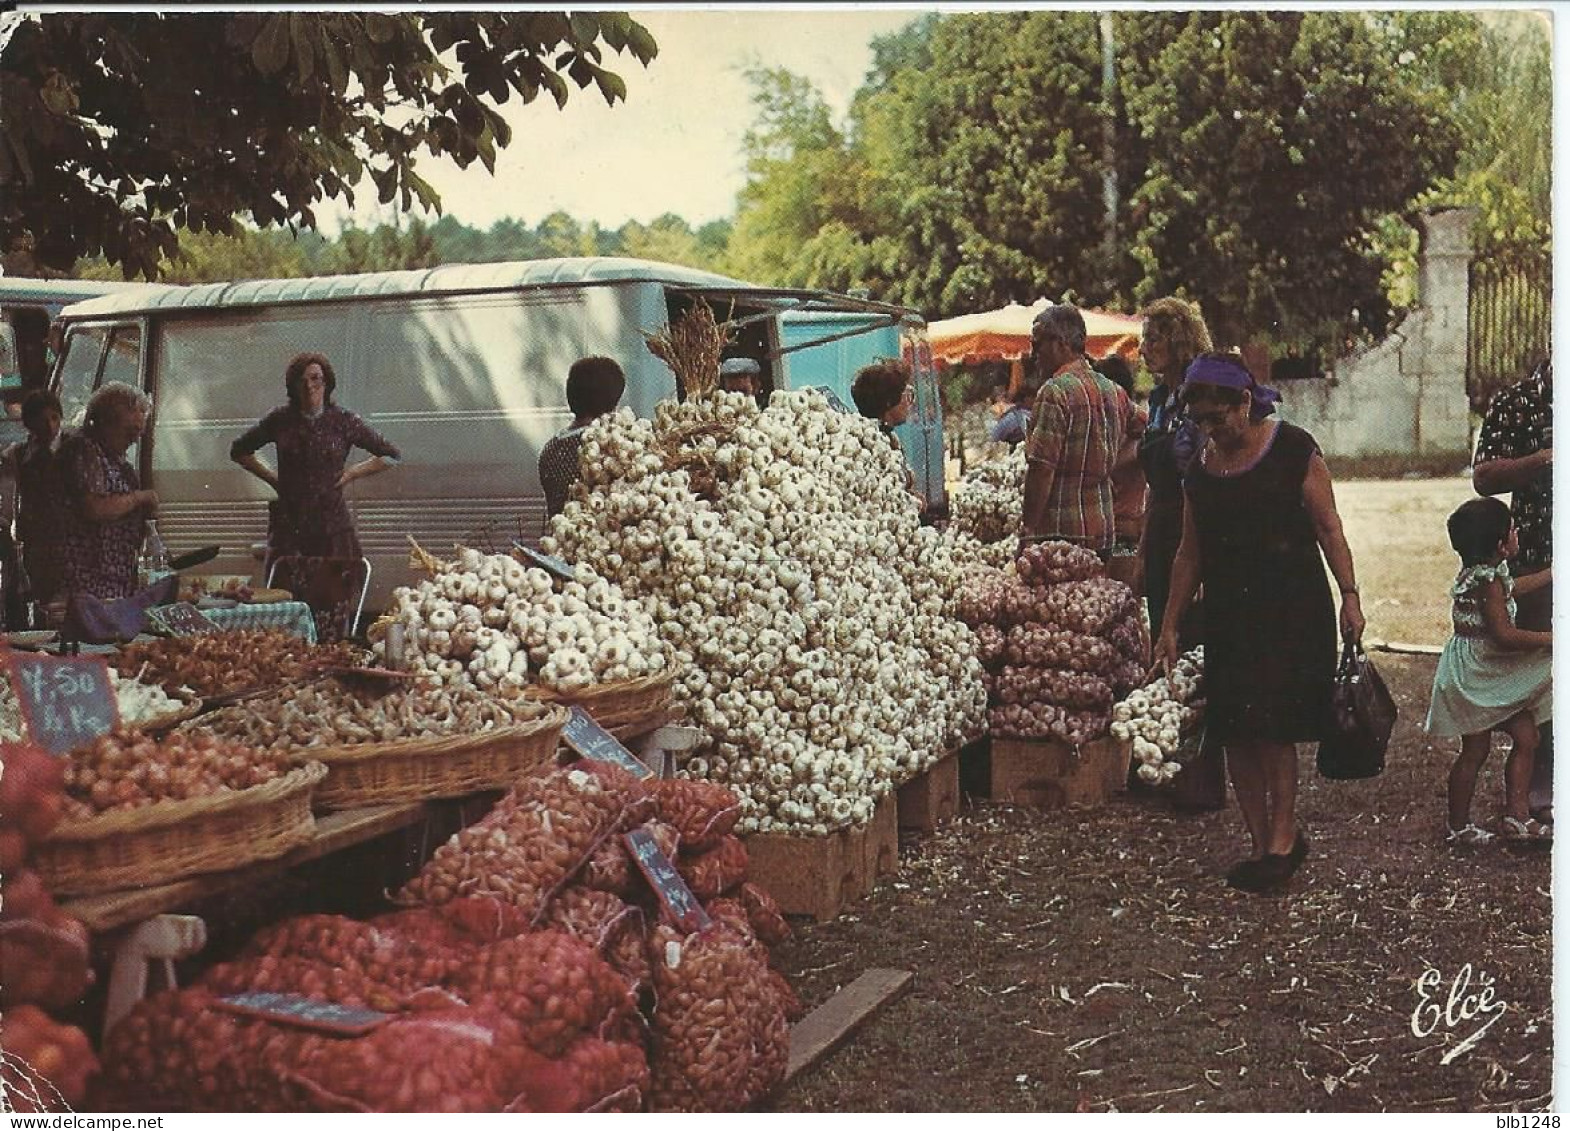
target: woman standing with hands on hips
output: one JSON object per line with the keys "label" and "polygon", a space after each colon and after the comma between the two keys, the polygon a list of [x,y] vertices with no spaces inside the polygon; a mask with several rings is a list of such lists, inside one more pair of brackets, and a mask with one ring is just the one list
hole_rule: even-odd
{"label": "woman standing with hands on hips", "polygon": [[1228,872],[1230,886],[1257,893],[1280,891],[1305,858],[1310,844],[1296,824],[1297,743],[1319,741],[1326,732],[1337,653],[1335,611],[1325,573],[1326,562],[1341,591],[1340,634],[1347,641],[1360,641],[1364,625],[1351,555],[1335,505],[1329,472],[1312,435],[1287,423],[1270,419],[1278,393],[1256,383],[1238,355],[1202,353],[1187,367],[1182,392],[1189,418],[1199,426],[1204,441],[1184,480],[1185,500],[1182,537],[1172,569],[1171,589],[1155,649],[1157,668],[1169,671],[1178,656],[1178,625],[1201,582],[1205,593],[1204,655],[1207,735],[1223,743],[1236,797],[1254,847],[1251,855]]}
{"label": "woman standing with hands on hips", "polygon": [[[399,450],[352,412],[332,403],[336,380],[331,364],[319,353],[300,353],[289,362],[284,377],[289,404],[276,408],[232,444],[230,459],[275,489],[279,498],[270,506],[269,560],[288,555],[356,559],[363,555],[343,490],[351,481],[381,472],[398,462]],[[268,468],[254,453],[269,442],[276,446],[277,471]],[[348,453],[356,446],[372,454],[370,458],[346,468]]]}

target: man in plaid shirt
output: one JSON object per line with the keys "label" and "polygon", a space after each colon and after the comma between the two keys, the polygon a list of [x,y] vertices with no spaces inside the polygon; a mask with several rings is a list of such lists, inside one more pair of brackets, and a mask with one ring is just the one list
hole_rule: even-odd
{"label": "man in plaid shirt", "polygon": [[1144,427],[1136,408],[1124,389],[1093,370],[1084,355],[1086,332],[1082,314],[1071,305],[1051,305],[1036,316],[1032,329],[1032,355],[1044,382],[1038,393],[1025,446],[1027,462],[1022,528],[1024,542],[1057,539],[1082,545],[1107,557],[1113,548],[1116,533],[1112,479],[1113,468],[1136,458],[1137,439]]}
{"label": "man in plaid shirt", "polygon": [[[1492,398],[1480,431],[1473,463],[1474,489],[1481,495],[1511,494],[1511,511],[1518,533],[1519,549],[1510,566],[1515,577],[1535,573],[1552,566],[1552,361],[1546,358],[1523,380],[1500,391]],[[1547,724],[1541,730],[1528,801],[1534,818],[1551,820],[1552,792],[1552,732]],[[1517,625],[1524,629],[1551,630],[1552,585],[1517,598]]]}

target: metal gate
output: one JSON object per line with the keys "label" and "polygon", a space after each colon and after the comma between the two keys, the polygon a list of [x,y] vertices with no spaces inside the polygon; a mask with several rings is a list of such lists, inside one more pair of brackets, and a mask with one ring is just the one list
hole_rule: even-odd
{"label": "metal gate", "polygon": [[1469,271],[1467,390],[1474,411],[1482,413],[1494,392],[1525,377],[1550,352],[1552,276],[1550,255],[1539,251],[1509,251],[1474,258]]}

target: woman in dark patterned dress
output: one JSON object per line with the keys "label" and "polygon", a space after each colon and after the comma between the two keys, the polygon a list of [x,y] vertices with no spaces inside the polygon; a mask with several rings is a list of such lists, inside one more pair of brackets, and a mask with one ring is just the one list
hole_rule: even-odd
{"label": "woman in dark patterned dress", "polygon": [[136,590],[137,562],[147,520],[156,512],[159,499],[154,491],[141,488],[138,474],[125,455],[142,436],[151,410],[151,400],[138,388],[112,381],[97,389],[86,406],[84,427],[61,448],[65,502],[64,595],[87,594],[106,600],[128,597]]}
{"label": "woman in dark patterned dress", "polygon": [[[381,472],[397,463],[399,450],[352,412],[332,403],[336,380],[330,363],[321,354],[303,353],[290,360],[284,378],[289,403],[272,411],[231,445],[230,458],[277,491],[269,531],[269,560],[289,555],[353,559],[363,556],[343,489],[352,481]],[[270,442],[276,446],[277,470],[269,469],[254,453]],[[345,467],[350,449],[357,447],[371,453],[370,459]]]}
{"label": "woman in dark patterned dress", "polygon": [[1206,437],[1185,479],[1184,527],[1156,652],[1158,666],[1170,669],[1178,655],[1178,626],[1201,581],[1205,590],[1204,658],[1206,729],[1223,743],[1235,793],[1255,851],[1227,875],[1231,886],[1254,892],[1279,891],[1307,856],[1308,840],[1296,827],[1297,744],[1323,737],[1337,656],[1335,612],[1324,569],[1327,562],[1341,590],[1340,630],[1344,639],[1359,640],[1364,627],[1352,559],[1335,505],[1329,473],[1312,435],[1271,418],[1276,391],[1257,385],[1237,355],[1205,353],[1189,366],[1182,389],[1189,415]]}

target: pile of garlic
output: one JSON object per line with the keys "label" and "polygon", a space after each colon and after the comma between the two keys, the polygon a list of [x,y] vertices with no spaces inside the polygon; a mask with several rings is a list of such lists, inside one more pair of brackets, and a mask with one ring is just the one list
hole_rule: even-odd
{"label": "pile of garlic", "polygon": [[969,471],[951,494],[951,530],[970,535],[983,544],[1010,543],[1019,536],[1022,513],[1026,464],[1024,445],[1017,445],[1007,456],[978,464]]}
{"label": "pile of garlic", "polygon": [[959,587],[960,567],[940,535],[919,525],[916,506],[903,487],[903,462],[873,421],[834,411],[820,392],[777,391],[764,411],[744,395],[723,393],[682,403],[662,402],[651,421],[621,409],[588,427],[580,451],[581,479],[543,548],[613,576],[654,614],[676,665],[675,697],[707,737],[683,766],[686,775],[727,784],[743,801],[742,830],[821,834],[836,826],[867,820],[878,798],[984,730],[986,701],[973,633],[946,612]]}
{"label": "pile of garlic", "polygon": [[1170,674],[1130,693],[1126,699],[1114,706],[1110,732],[1120,740],[1131,740],[1139,777],[1149,784],[1169,783],[1182,767],[1174,757],[1197,729],[1203,714],[1203,649],[1201,645],[1181,656]]}
{"label": "pile of garlic", "polygon": [[[389,619],[405,627],[405,669],[432,673],[448,684],[465,683],[504,695],[517,694],[529,681],[567,692],[596,683],[630,680],[658,673],[666,667],[665,651],[651,617],[638,602],[628,599],[615,584],[583,566],[574,567],[578,579],[558,585],[544,569],[526,566],[507,554],[485,555],[472,548],[459,548],[458,558],[415,586],[395,588]],[[371,647],[378,659],[386,661],[385,635]]]}

